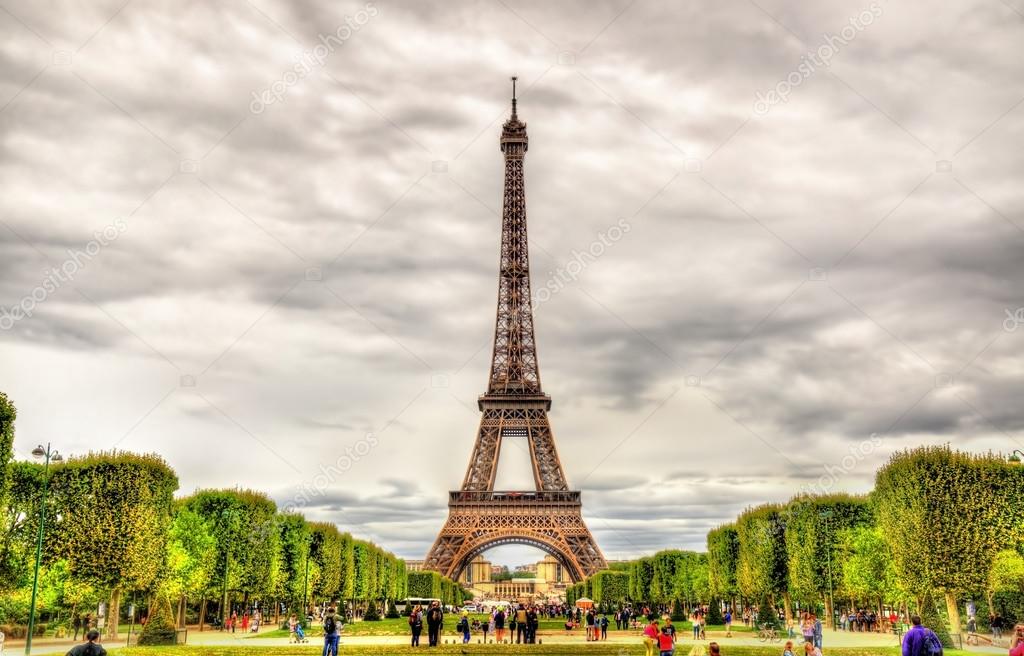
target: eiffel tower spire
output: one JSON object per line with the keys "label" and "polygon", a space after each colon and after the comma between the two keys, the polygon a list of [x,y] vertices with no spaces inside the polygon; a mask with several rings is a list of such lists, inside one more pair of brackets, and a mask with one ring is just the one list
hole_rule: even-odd
{"label": "eiffel tower spire", "polygon": [[517,78],[513,77],[512,114],[504,124],[500,140],[500,148],[504,155],[505,164],[501,248],[496,326],[488,389],[488,395],[517,394],[542,394],[534,334],[530,285],[524,170],[524,159],[528,146],[526,124],[518,120],[515,84]]}
{"label": "eiffel tower spire", "polygon": [[[475,556],[496,545],[512,543],[533,545],[553,555],[575,581],[606,568],[605,560],[582,518],[580,492],[569,489],[556,448],[547,413],[551,405],[550,397],[542,392],[535,345],[531,301],[523,162],[528,143],[526,124],[518,120],[515,82],[513,77],[512,114],[503,126],[499,145],[505,161],[505,174],[497,312],[493,353],[487,390],[477,401],[482,417],[462,488],[449,493],[449,517],[429,552],[423,566],[455,579]],[[525,441],[531,460],[535,487],[533,491],[495,491],[494,487],[501,445],[505,439]]]}

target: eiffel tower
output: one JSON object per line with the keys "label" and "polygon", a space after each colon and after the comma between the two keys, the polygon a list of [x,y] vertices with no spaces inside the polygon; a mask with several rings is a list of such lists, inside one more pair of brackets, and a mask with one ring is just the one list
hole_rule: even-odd
{"label": "eiffel tower", "polygon": [[[510,119],[504,123],[499,145],[505,160],[503,211],[496,327],[487,392],[477,399],[482,418],[462,489],[449,492],[449,517],[426,557],[423,567],[456,579],[473,558],[496,545],[525,543],[554,555],[570,578],[577,581],[607,567],[605,560],[581,515],[581,492],[570,490],[557,451],[547,415],[552,399],[542,391],[535,344],[531,301],[523,163],[528,144],[526,125],[518,119],[514,78]],[[526,440],[531,458],[535,490],[495,491],[494,486],[500,452],[504,439]]]}

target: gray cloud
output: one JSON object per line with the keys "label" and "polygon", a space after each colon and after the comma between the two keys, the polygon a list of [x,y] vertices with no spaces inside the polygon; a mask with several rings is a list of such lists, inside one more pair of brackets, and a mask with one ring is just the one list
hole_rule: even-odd
{"label": "gray cloud", "polygon": [[[0,338],[4,389],[19,406],[18,452],[46,438],[70,453],[112,447],[161,452],[178,471],[183,488],[238,485],[266,489],[283,504],[369,432],[379,440],[303,510],[410,557],[421,557],[445,517],[446,491],[461,482],[479,417],[473,399],[484,389],[493,325],[503,169],[496,139],[508,108],[508,75],[520,75],[520,111],[532,138],[526,166],[534,288],[544,287],[621,219],[631,228],[536,309],[543,385],[556,401],[551,417],[569,479],[583,488],[588,520],[608,556],[627,557],[669,546],[701,548],[705,532],[753,502],[786,499],[805,485],[864,492],[889,453],[924,442],[1002,451],[1023,446],[1021,329],[1004,329],[1004,320],[1024,304],[1024,216],[1021,89],[1020,16],[1007,4],[976,2],[937,11],[930,3],[879,3],[882,15],[764,115],[753,104],[869,4],[709,3],[684,7],[614,1],[570,4],[374,2],[377,14],[260,114],[249,103],[364,4],[267,2],[233,5],[100,3],[58,11],[29,2],[7,4],[0,27],[0,305],[9,310],[105,226],[121,218],[128,228]],[[875,434],[881,443],[833,476],[843,458]]]}

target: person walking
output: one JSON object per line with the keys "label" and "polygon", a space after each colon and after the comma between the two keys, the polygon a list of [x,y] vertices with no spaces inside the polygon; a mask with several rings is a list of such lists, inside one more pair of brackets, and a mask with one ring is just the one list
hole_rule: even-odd
{"label": "person walking", "polygon": [[249,627],[250,617],[248,611],[244,611],[241,620],[241,627],[242,633],[247,633]]}
{"label": "person walking", "polygon": [[504,607],[499,607],[494,614],[494,620],[495,637],[498,644],[502,644],[505,636],[505,629],[506,615]]}
{"label": "person walking", "polygon": [[674,652],[674,642],[673,637],[669,630],[669,626],[667,625],[661,629],[661,632],[658,637],[658,647],[660,656],[673,656]]}
{"label": "person walking", "polygon": [[536,641],[536,636],[539,625],[539,614],[535,606],[530,606],[526,613],[527,635],[527,644],[534,644]]}
{"label": "person walking", "polygon": [[[323,618],[324,648],[323,646],[322,656],[337,656],[338,652],[339,634],[339,621],[334,606],[328,608],[326,613]],[[242,620],[245,621],[245,615]]]}
{"label": "person walking", "polygon": [[73,636],[73,641],[77,641],[79,632],[81,631],[82,619],[78,613],[74,613],[72,620]]}
{"label": "person walking", "polygon": [[411,631],[411,646],[418,648],[423,625],[422,606],[417,604],[410,614],[409,619],[409,623]]}
{"label": "person walking", "polygon": [[821,620],[814,614],[812,614],[812,634],[814,646],[820,649],[823,647],[822,638],[823,640],[823,628]]}
{"label": "person walking", "polygon": [[943,652],[941,642],[936,634],[930,629],[922,625],[921,618],[917,615],[912,615],[910,619],[912,626],[904,636],[902,646],[902,656],[942,656]]}
{"label": "person walking", "polygon": [[462,644],[468,644],[470,640],[470,622],[467,611],[463,611],[455,629],[462,633]]}
{"label": "person walking", "polygon": [[607,640],[608,629],[609,625],[609,620],[605,614],[601,614],[599,622],[600,624],[600,636],[601,640]]}
{"label": "person walking", "polygon": [[732,615],[731,609],[727,608],[723,618],[726,631],[726,637],[731,637],[731,633]]}
{"label": "person walking", "polygon": [[431,601],[430,607],[427,613],[428,639],[428,647],[434,647],[438,646],[440,632],[443,627],[443,612],[438,601]]}
{"label": "person walking", "polygon": [[692,625],[693,640],[700,640],[701,618],[701,613],[699,609],[695,609],[691,617]]}
{"label": "person walking", "polygon": [[106,656],[107,652],[98,642],[100,636],[99,631],[92,629],[85,634],[86,642],[77,645],[68,651],[66,656]]}
{"label": "person walking", "polygon": [[643,641],[645,648],[645,656],[655,656],[655,647],[658,643],[660,632],[658,622],[656,619],[650,622],[645,628],[643,632]]}

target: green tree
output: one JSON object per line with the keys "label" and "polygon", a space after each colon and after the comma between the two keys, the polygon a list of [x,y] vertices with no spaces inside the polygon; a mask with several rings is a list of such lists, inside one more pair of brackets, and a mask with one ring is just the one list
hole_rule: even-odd
{"label": "green tree", "polygon": [[185,609],[188,597],[206,594],[215,576],[217,560],[217,541],[209,524],[202,516],[179,502],[169,528],[165,560],[165,571],[161,586],[162,593],[170,599],[177,599],[176,626],[185,627]]}
{"label": "green tree", "polygon": [[311,587],[313,599],[330,601],[336,598],[343,599],[352,599],[350,595],[339,595],[340,580],[342,536],[334,524],[321,522],[317,522],[309,524],[311,533],[310,554],[311,562],[315,564],[317,575]]}
{"label": "green tree", "polygon": [[845,528],[840,534],[839,562],[841,566],[842,587],[844,595],[859,601],[870,600],[880,607],[884,600],[905,600],[905,595],[900,587],[889,548],[878,528],[869,524]]}
{"label": "green tree", "polygon": [[[737,519],[736,525],[739,542],[739,552],[737,564],[737,585],[741,594],[747,598],[769,603],[774,608],[773,599],[780,594],[783,598],[787,620],[793,615],[788,590],[788,573],[784,514],[781,506],[774,504],[766,504],[743,512]],[[767,614],[767,608],[762,608],[762,614]]]}
{"label": "green tree", "polygon": [[[0,508],[0,586],[0,591],[17,589],[30,583],[29,577],[33,567],[35,543],[38,527],[39,505],[43,483],[43,465],[29,462],[13,462],[8,469],[9,485],[7,503]],[[48,549],[44,554],[44,560],[51,560]],[[52,508],[46,512],[52,517]],[[52,496],[48,505],[52,506]]]}
{"label": "green tree", "polygon": [[275,596],[285,601],[290,609],[301,608],[306,571],[307,559],[311,549],[311,535],[309,527],[302,515],[292,512],[277,515],[280,551],[279,565],[277,580],[278,586]]}
{"label": "green tree", "polygon": [[738,592],[736,577],[739,552],[739,539],[735,524],[725,524],[709,532],[707,536],[707,554],[709,591],[710,595],[727,599],[733,599]]}
{"label": "green tree", "polygon": [[898,575],[910,592],[920,599],[935,591],[943,593],[952,634],[961,632],[958,594],[984,588],[991,563],[999,551],[1020,537],[1020,498],[1008,502],[1007,491],[1019,483],[1019,473],[994,455],[971,455],[944,447],[923,447],[894,454],[889,462],[877,472],[874,495],[878,525],[890,549]]}
{"label": "green tree", "polygon": [[173,645],[176,641],[175,621],[172,616],[169,599],[164,595],[157,595],[147,621],[142,630],[139,640],[139,645]]}
{"label": "green tree", "polygon": [[107,636],[112,639],[117,639],[121,596],[125,590],[146,590],[155,582],[163,564],[174,493],[178,486],[177,476],[159,456],[112,452],[75,457],[51,469],[51,493],[56,511],[51,531],[59,538],[53,541],[54,554],[66,560],[72,576],[110,591]]}
{"label": "green tree", "polygon": [[250,490],[229,489],[225,490],[201,490],[181,501],[185,506],[199,515],[207,522],[216,541],[216,565],[211,581],[211,592],[221,596],[220,610],[222,619],[226,619],[229,592],[236,590],[260,598],[270,598],[276,586],[280,545],[276,522],[276,505],[263,493]]}
{"label": "green tree", "polygon": [[834,629],[834,614],[829,593],[840,581],[836,574],[839,563],[838,559],[841,533],[844,529],[871,523],[873,516],[865,498],[842,494],[823,496],[801,495],[792,499],[785,507],[785,543],[787,554],[788,589],[793,596],[804,604],[809,605],[823,601],[826,609],[825,615],[827,624]]}
{"label": "green tree", "polygon": [[17,414],[16,408],[4,392],[0,391],[0,509],[6,506],[11,483],[10,468],[13,457],[13,444]]}

